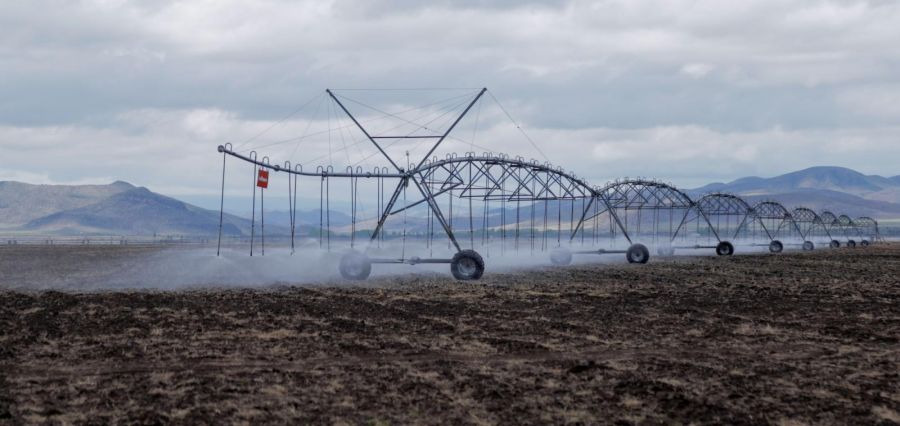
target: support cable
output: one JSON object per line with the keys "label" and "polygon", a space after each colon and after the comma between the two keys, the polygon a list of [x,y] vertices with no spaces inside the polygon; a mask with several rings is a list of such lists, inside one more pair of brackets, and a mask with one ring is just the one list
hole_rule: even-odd
{"label": "support cable", "polygon": [[320,93],[312,98],[290,113],[269,126],[265,129],[244,141],[234,148],[237,149],[256,139],[284,122],[288,119],[301,111],[317,99],[321,98],[326,94]]}
{"label": "support cable", "polygon": [[494,101],[500,108],[507,117],[515,126],[525,137],[529,142],[545,160],[549,162],[549,159],[533,140],[516,121],[493,94],[490,90],[488,93]]}

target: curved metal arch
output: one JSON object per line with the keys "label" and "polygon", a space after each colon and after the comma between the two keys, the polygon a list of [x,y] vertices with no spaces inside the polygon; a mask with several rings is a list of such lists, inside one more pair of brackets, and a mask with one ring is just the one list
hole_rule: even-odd
{"label": "curved metal arch", "polygon": [[717,192],[706,194],[700,197],[696,202],[697,207],[702,210],[707,214],[719,214],[724,215],[729,214],[738,215],[747,214],[752,212],[752,207],[742,198],[734,194]]}
{"label": "curved metal arch", "polygon": [[800,222],[816,224],[822,223],[820,216],[816,212],[811,209],[800,206],[802,207],[797,207],[790,213],[795,222]]}
{"label": "curved metal arch", "polygon": [[[793,227],[802,237],[804,234],[791,214],[791,213],[785,206],[778,202],[773,200],[766,200],[757,203],[753,207],[753,216],[760,224],[770,240],[775,240],[781,230],[786,223]],[[767,228],[764,220],[779,221],[774,230]],[[770,225],[774,224],[770,221]]]}
{"label": "curved metal arch", "polygon": [[831,226],[836,225],[837,221],[837,216],[833,213],[827,210],[823,210],[819,216],[823,223],[827,226]]}
{"label": "curved metal arch", "polygon": [[830,241],[832,237],[828,227],[819,215],[814,210],[801,206],[795,208],[791,213],[792,218],[796,227],[800,233],[804,240],[808,240],[812,234],[816,227],[820,227],[824,231]]}
{"label": "curved metal arch", "polygon": [[863,216],[857,218],[854,222],[857,226],[864,227],[872,227],[877,230],[878,226],[878,221],[870,217]]}
{"label": "curved metal arch", "polygon": [[[710,216],[732,216],[741,217],[740,222],[731,236],[732,239],[737,239],[741,231],[750,225],[747,223],[757,219],[753,216],[753,209],[744,199],[734,194],[719,192],[704,194],[695,203],[696,207],[704,216],[712,228]],[[720,234],[722,230],[714,229],[715,234]]]}
{"label": "curved metal arch", "polygon": [[843,214],[837,217],[837,224],[841,226],[847,227],[851,227],[855,225],[854,224],[853,220],[847,215],[843,215]]}
{"label": "curved metal arch", "polygon": [[870,217],[865,216],[861,216],[856,219],[855,222],[858,223],[877,225],[877,220],[874,219]]}
{"label": "curved metal arch", "polygon": [[606,199],[609,204],[615,208],[634,209],[649,207],[682,208],[692,208],[694,204],[693,200],[685,193],[674,186],[661,182],[642,179],[627,179],[611,183],[597,191],[599,196]]}
{"label": "curved metal arch", "polygon": [[865,232],[875,240],[877,241],[880,237],[880,234],[877,220],[867,216],[863,216],[857,218],[854,222],[856,226],[860,233]]}
{"label": "curved metal arch", "polygon": [[853,222],[848,215],[838,215],[828,210],[824,210],[819,214],[825,228],[831,237],[837,237],[836,233],[840,233],[845,238],[850,238],[849,231]]}
{"label": "curved metal arch", "polygon": [[[459,188],[461,192],[459,196],[465,198],[469,197],[487,200],[523,201],[560,200],[569,200],[596,197],[597,193],[587,182],[577,177],[574,173],[566,172],[547,163],[540,164],[536,161],[526,161],[520,158],[512,159],[505,156],[494,156],[486,155],[478,156],[449,157],[441,160],[436,159],[426,162],[408,173],[419,176],[423,182],[441,192]],[[476,181],[484,181],[484,184],[476,185]],[[469,171],[473,172],[470,178]]]}
{"label": "curved metal arch", "polygon": [[[513,159],[501,154],[497,155],[486,154],[478,156],[470,153],[465,156],[455,156],[451,155],[444,159],[435,158],[410,171],[410,179],[420,181],[430,195],[405,207],[407,208],[426,202],[426,198],[456,191],[458,197],[480,199],[485,201],[498,200],[509,202],[563,201],[588,200],[587,204],[578,213],[578,225],[574,227],[570,240],[574,239],[596,202],[602,207],[602,211],[609,211],[613,221],[626,240],[631,241],[628,231],[608,202],[599,192],[573,173],[547,163],[540,163],[535,160],[527,161],[520,157]],[[393,214],[403,210],[396,210]]]}
{"label": "curved metal arch", "polygon": [[[607,207],[611,212],[620,209],[626,212],[630,210],[644,210],[663,209],[667,210],[684,209],[684,214],[671,236],[673,242],[680,231],[684,228],[690,214],[696,208],[696,204],[689,195],[672,185],[659,181],[644,179],[626,179],[613,182],[597,190],[597,197],[606,201]],[[696,209],[698,221],[701,217],[714,235],[717,241],[722,241],[718,232],[712,224],[707,215],[701,209]]]}
{"label": "curved metal arch", "polygon": [[753,213],[757,218],[766,219],[787,219],[791,218],[791,215],[787,208],[777,201],[768,200],[757,203],[753,208]]}

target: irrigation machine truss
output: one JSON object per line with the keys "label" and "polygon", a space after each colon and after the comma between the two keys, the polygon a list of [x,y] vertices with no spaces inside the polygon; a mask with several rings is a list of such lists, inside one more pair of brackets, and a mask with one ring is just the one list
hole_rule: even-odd
{"label": "irrigation machine truss", "polygon": [[[251,257],[259,240],[259,253],[265,255],[264,195],[269,182],[277,182],[279,174],[286,177],[290,220],[290,247],[293,254],[299,227],[297,188],[306,181],[317,181],[319,192],[319,228],[309,234],[316,236],[320,247],[331,251],[333,239],[349,242],[339,261],[339,271],[345,279],[360,280],[369,277],[373,264],[449,264],[454,277],[461,280],[478,280],[485,271],[485,260],[477,249],[548,254],[552,264],[568,265],[575,255],[624,254],[629,263],[647,263],[652,246],[660,256],[673,256],[676,250],[712,249],[720,256],[733,255],[737,242],[746,241],[752,246],[759,233],[772,253],[782,252],[786,243],[811,251],[822,240],[834,249],[842,244],[834,235],[840,235],[851,248],[859,237],[862,247],[880,238],[877,221],[866,216],[853,221],[847,216],[797,207],[792,212],[776,201],[764,201],[752,206],[736,194],[710,193],[695,200],[673,185],[649,179],[622,179],[597,188],[576,175],[545,162],[486,152],[449,153],[442,158],[432,155],[487,92],[484,87],[460,104],[462,109],[441,132],[414,122],[428,133],[375,134],[358,119],[332,90],[326,90],[327,97],[377,151],[386,163],[368,170],[351,166],[341,171],[325,165],[309,171],[287,161],[278,165],[252,151],[241,152],[228,143],[218,146],[222,159],[222,194],[217,254],[221,254],[227,156],[252,165],[253,189],[249,249]],[[416,235],[403,230],[401,255],[386,250],[386,224],[392,217],[403,216],[416,207],[425,211],[425,231]],[[350,199],[350,233],[340,238],[331,228],[331,194],[334,188],[347,188],[344,199]],[[414,162],[391,157],[384,147],[392,141],[416,138],[431,145],[426,154]],[[370,230],[362,230],[357,208],[367,196],[377,210]],[[428,256],[406,255],[407,239],[424,243]],[[374,190],[360,190],[360,182],[374,182]],[[260,232],[256,232],[257,198],[260,206]],[[447,239],[445,251],[435,239]]]}

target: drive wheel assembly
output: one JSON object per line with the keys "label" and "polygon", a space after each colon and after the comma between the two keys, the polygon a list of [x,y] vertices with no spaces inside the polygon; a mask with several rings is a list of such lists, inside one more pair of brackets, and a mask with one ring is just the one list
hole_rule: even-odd
{"label": "drive wheel assembly", "polygon": [[805,241],[802,246],[803,250],[807,251],[811,251],[814,250],[814,243],[811,241]]}
{"label": "drive wheel assembly", "polygon": [[626,253],[626,258],[629,263],[635,263],[642,264],[647,263],[650,257],[649,251],[645,245],[637,243],[629,247]]}
{"label": "drive wheel assembly", "polygon": [[779,253],[783,251],[783,244],[778,240],[774,240],[770,242],[769,247],[769,251],[773,253]]}
{"label": "drive wheel assembly", "polygon": [[483,258],[474,250],[467,249],[457,252],[451,260],[451,274],[458,280],[477,280],[481,278],[484,272],[485,266]]}
{"label": "drive wheel assembly", "polygon": [[734,254],[734,248],[733,244],[727,241],[721,241],[716,248],[716,254],[720,256],[730,256]]}

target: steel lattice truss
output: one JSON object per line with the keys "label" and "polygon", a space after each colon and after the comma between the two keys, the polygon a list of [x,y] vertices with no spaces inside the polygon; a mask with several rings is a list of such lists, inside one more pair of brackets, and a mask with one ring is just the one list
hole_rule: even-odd
{"label": "steel lattice truss", "polygon": [[757,203],[753,208],[754,215],[758,220],[767,236],[772,240],[776,240],[779,238],[790,238],[791,234],[795,230],[801,234],[790,212],[779,202],[769,200]]}
{"label": "steel lattice truss", "polygon": [[539,164],[535,161],[528,162],[521,158],[513,159],[500,155],[495,156],[491,155],[476,156],[471,153],[463,157],[449,157],[443,160],[433,159],[412,172],[436,195],[456,190],[459,197],[512,202],[518,201],[565,200],[588,198],[593,197],[593,192],[586,183],[577,178],[574,174],[567,173],[548,164]]}
{"label": "steel lattice truss", "polygon": [[[602,208],[590,215],[583,217],[576,230],[580,228],[584,222],[605,216],[609,217],[605,222],[618,224],[623,237],[629,244],[635,241],[643,241],[658,246],[659,254],[674,254],[674,245],[679,236],[687,237],[689,225],[694,222],[709,229],[714,229],[703,211],[695,208],[695,204],[687,194],[667,183],[645,179],[626,179],[613,182],[599,189],[594,197],[601,202]],[[720,242],[719,234],[714,232],[715,243]],[[696,248],[695,244],[684,248]],[[614,233],[617,228],[611,228]]]}
{"label": "steel lattice truss", "polygon": [[835,226],[840,229],[842,233],[845,237],[850,238],[855,234],[856,228],[854,223],[852,219],[847,215],[839,215],[835,222]]}
{"label": "steel lattice truss", "polygon": [[670,185],[652,180],[636,179],[619,181],[608,185],[601,190],[601,196],[608,200],[609,204],[614,207],[628,210],[653,209],[669,208],[688,209],[693,206],[693,202],[686,194]]}
{"label": "steel lattice truss", "polygon": [[852,228],[854,224],[852,219],[849,216],[845,215],[841,215],[837,218],[837,222],[839,226],[846,228]]}
{"label": "steel lattice truss", "polygon": [[830,233],[819,215],[814,210],[804,207],[796,207],[792,213],[792,218],[802,238],[806,241],[810,240],[817,236],[816,232],[820,232],[819,236],[828,238],[828,240],[832,240]]}
{"label": "steel lattice truss", "polygon": [[[630,262],[643,263],[650,257],[645,244],[656,246],[660,254],[673,254],[676,247],[687,248],[715,248],[720,256],[734,253],[732,241],[747,240],[760,229],[771,243],[770,250],[781,251],[782,239],[801,241],[805,249],[811,249],[811,238],[828,238],[834,247],[833,233],[838,232],[847,240],[853,235],[874,240],[879,238],[877,221],[866,216],[853,221],[850,217],[798,207],[791,211],[776,201],[764,201],[751,206],[737,194],[709,193],[696,200],[672,185],[649,179],[622,179],[597,188],[578,176],[545,162],[491,153],[448,154],[442,159],[432,155],[487,90],[482,88],[445,130],[424,135],[373,135],[330,90],[326,93],[391,166],[365,170],[358,166],[335,171],[330,165],[308,170],[290,163],[272,164],[268,157],[258,158],[255,150],[241,155],[229,143],[218,147],[223,156],[222,196],[224,205],[225,157],[234,157],[252,165],[254,180],[260,170],[286,175],[289,198],[291,249],[298,228],[296,188],[305,180],[316,182],[320,191],[318,238],[320,246],[330,249],[332,236],[338,237],[330,225],[330,195],[338,183],[333,180],[347,180],[351,208],[350,247],[369,250],[384,241],[386,224],[399,215],[403,216],[403,244],[409,239],[425,239],[428,248],[433,251],[435,234],[446,239],[453,258],[406,256],[405,251],[397,258],[371,258],[357,250],[346,253],[340,262],[343,276],[355,279],[367,277],[372,263],[450,263],[455,277],[476,280],[484,269],[484,261],[476,251],[476,230],[482,235],[480,248],[490,247],[483,242],[498,241],[501,253],[507,246],[507,237],[518,251],[520,237],[531,239],[530,247],[551,251],[554,263],[568,263],[573,253],[625,253]],[[430,149],[422,158],[403,167],[385,151],[385,140],[415,138],[429,142]],[[357,211],[361,198],[374,197],[378,215],[365,225],[369,243],[357,243],[356,238],[362,227]],[[406,233],[406,214],[417,209],[427,212],[427,231],[422,235]],[[255,238],[257,186],[253,187],[250,248],[252,256]],[[260,233],[264,251],[263,192],[260,188]],[[367,182],[375,182],[374,190],[359,190]],[[223,215],[220,211],[220,248]],[[475,215],[482,222],[476,227]]]}
{"label": "steel lattice truss", "polygon": [[822,222],[824,227],[828,230],[829,233],[837,229],[838,225],[837,220],[837,216],[833,213],[824,209],[819,216]]}
{"label": "steel lattice truss", "polygon": [[854,223],[856,226],[858,234],[863,240],[869,239],[873,241],[877,241],[881,239],[877,221],[870,217],[863,216],[856,219]]}
{"label": "steel lattice truss", "polygon": [[696,203],[696,208],[706,216],[714,230],[716,235],[729,236],[732,240],[736,240],[740,237],[742,232],[747,233],[752,225],[760,219],[755,217],[752,207],[744,200],[737,195],[726,193],[710,193],[699,198]]}

